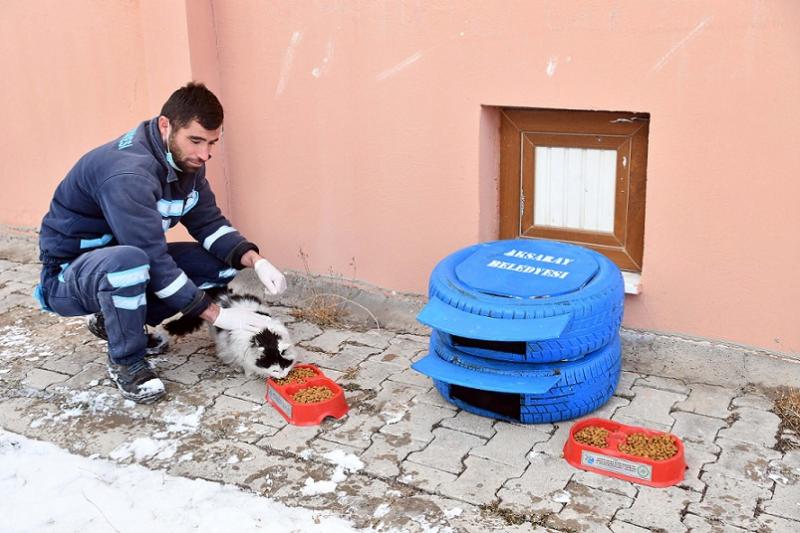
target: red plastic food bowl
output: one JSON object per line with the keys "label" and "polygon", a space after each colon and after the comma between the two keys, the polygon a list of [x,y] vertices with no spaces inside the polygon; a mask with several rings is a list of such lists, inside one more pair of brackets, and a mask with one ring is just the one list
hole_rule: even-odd
{"label": "red plastic food bowl", "polygon": [[[294,383],[283,385],[278,384],[272,377],[267,380],[267,390],[266,399],[290,424],[302,426],[318,425],[327,417],[332,417],[336,419],[342,418],[349,410],[342,388],[328,377],[314,365],[304,364],[294,367],[311,369],[316,375],[301,383]],[[312,403],[296,403],[292,398],[298,391],[314,386],[323,386],[333,391],[334,396],[322,402]]]}
{"label": "red plastic food bowl", "polygon": [[[643,428],[621,424],[607,419],[591,418],[576,422],[572,427],[563,451],[565,459],[574,467],[654,487],[665,487],[673,485],[683,480],[686,468],[683,442],[675,435]],[[663,460],[654,460],[644,457],[635,456],[619,451],[618,446],[626,441],[627,436],[634,433],[640,433],[650,437],[667,434],[672,438],[677,447],[677,452],[673,457]],[[575,433],[588,426],[600,427],[609,431],[607,438],[607,447],[603,448],[577,442],[574,437]]]}

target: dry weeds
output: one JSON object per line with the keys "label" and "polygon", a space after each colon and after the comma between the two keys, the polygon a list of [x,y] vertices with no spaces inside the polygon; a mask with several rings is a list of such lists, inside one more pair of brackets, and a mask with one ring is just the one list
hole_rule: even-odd
{"label": "dry weeds", "polygon": [[799,448],[798,437],[800,434],[800,390],[793,388],[786,388],[778,390],[778,396],[774,402],[774,410],[781,420],[780,431],[780,440],[777,447],[782,451]]}
{"label": "dry weeds", "polygon": [[346,295],[327,292],[318,292],[312,280],[314,276],[311,272],[308,261],[309,256],[301,248],[298,254],[303,263],[307,285],[313,293],[303,301],[303,306],[292,311],[291,314],[298,319],[311,322],[322,328],[346,326],[346,319],[351,315],[348,306],[355,306],[366,312],[376,324],[376,328],[380,329],[378,321],[374,314],[368,309],[353,299],[359,291],[355,284],[356,265],[355,258],[351,259],[350,266],[352,270],[352,278],[346,281],[342,274],[329,270],[329,276],[337,281],[338,285],[344,288]]}

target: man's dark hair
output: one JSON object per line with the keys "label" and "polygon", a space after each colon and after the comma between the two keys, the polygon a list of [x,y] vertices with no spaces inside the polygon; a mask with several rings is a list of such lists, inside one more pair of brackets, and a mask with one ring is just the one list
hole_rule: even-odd
{"label": "man's dark hair", "polygon": [[204,129],[211,130],[218,129],[223,123],[223,108],[216,96],[202,83],[190,82],[185,87],[181,87],[172,94],[162,107],[160,114],[168,118],[172,127],[176,130],[188,126],[192,120],[197,120]]}

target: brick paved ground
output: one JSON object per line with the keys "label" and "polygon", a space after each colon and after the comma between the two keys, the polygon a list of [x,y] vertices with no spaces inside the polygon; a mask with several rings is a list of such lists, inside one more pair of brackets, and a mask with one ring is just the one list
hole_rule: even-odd
{"label": "brick paved ground", "polygon": [[[800,384],[800,366],[793,360],[721,345],[636,332],[623,332],[625,368],[616,395],[593,416],[674,432],[684,440],[689,467],[684,481],[671,488],[656,489],[574,469],[560,456],[571,423],[516,425],[471,415],[443,401],[428,379],[409,369],[409,364],[426,353],[427,336],[402,331],[326,329],[293,318],[289,307],[274,308],[295,336],[303,361],[316,363],[345,388],[350,407],[349,416],[314,427],[289,426],[264,400],[265,384],[218,363],[205,332],[175,341],[168,355],[155,360],[168,388],[168,399],[148,407],[122,401],[105,375],[104,344],[88,334],[81,319],[61,318],[38,311],[29,295],[38,275],[34,251],[6,244],[0,258],[0,427],[33,438],[53,442],[75,453],[164,470],[169,474],[231,483],[294,506],[335,511],[360,526],[413,531],[612,531],[618,533],[676,531],[800,531],[800,451],[781,452],[779,419],[772,411],[772,386]],[[364,466],[337,473],[332,453],[357,456]],[[337,481],[336,490],[312,495],[315,481]]]}

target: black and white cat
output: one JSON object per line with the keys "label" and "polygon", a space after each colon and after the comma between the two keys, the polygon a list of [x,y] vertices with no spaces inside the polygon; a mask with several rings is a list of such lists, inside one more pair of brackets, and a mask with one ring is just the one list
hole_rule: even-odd
{"label": "black and white cat", "polygon": [[[240,367],[246,376],[257,375],[262,377],[283,378],[288,374],[295,362],[295,356],[290,335],[284,324],[270,316],[267,308],[260,299],[252,295],[240,295],[227,292],[220,292],[209,296],[222,308],[245,308],[269,317],[269,324],[267,328],[255,334],[242,330],[225,330],[211,326],[209,328],[216,344],[217,355],[224,363]],[[177,336],[185,335],[199,329],[204,321],[199,317],[183,317],[165,324],[164,329],[172,335]]]}

